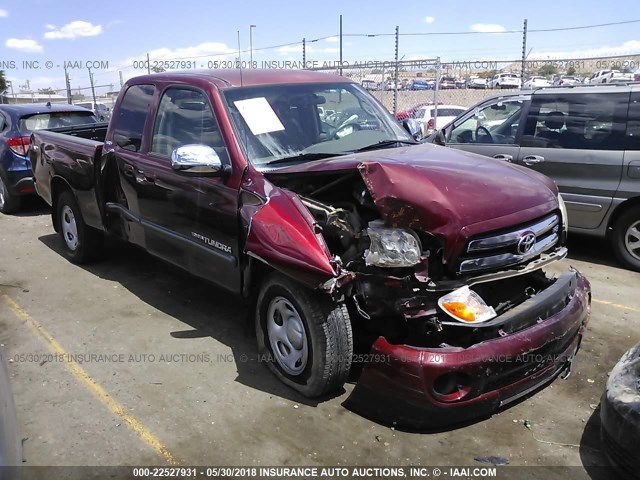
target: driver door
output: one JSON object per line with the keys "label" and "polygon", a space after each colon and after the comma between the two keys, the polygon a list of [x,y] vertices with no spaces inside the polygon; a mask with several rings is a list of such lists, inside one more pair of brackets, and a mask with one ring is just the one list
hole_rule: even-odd
{"label": "driver door", "polygon": [[493,99],[469,112],[446,128],[445,134],[446,146],[463,150],[507,161],[513,161],[518,158],[520,147],[518,141],[523,124],[523,119],[529,104],[529,98],[524,96],[505,98],[499,98]]}

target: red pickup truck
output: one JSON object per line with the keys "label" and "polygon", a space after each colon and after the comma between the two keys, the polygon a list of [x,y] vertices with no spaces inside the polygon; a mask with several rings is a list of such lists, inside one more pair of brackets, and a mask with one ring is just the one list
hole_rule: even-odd
{"label": "red pickup truck", "polygon": [[108,127],[90,126],[65,133],[41,131],[32,134],[30,155],[38,194],[52,206],[53,226],[60,234],[69,260],[86,263],[99,254],[105,234],[120,237],[231,292],[254,311],[258,348],[272,372],[283,382],[307,396],[319,396],[341,389],[352,371],[360,377],[346,405],[380,421],[415,427],[433,427],[488,414],[569,372],[590,312],[590,288],[586,279],[573,269],[555,277],[543,269],[565,256],[566,214],[554,182],[537,173],[505,162],[414,141],[412,120],[403,127],[362,87],[343,77],[306,71],[230,70],[161,73],[133,78],[124,85]]}

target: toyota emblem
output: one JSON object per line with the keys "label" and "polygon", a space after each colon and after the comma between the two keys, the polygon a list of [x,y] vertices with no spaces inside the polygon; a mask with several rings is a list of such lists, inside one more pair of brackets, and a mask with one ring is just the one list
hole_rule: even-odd
{"label": "toyota emblem", "polygon": [[536,236],[532,231],[527,231],[522,233],[516,247],[517,253],[522,254],[520,255],[525,255],[531,251],[534,246],[536,242]]}

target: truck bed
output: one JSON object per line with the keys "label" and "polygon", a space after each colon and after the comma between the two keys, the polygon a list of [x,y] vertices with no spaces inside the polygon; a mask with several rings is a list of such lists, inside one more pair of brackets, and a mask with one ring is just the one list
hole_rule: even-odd
{"label": "truck bed", "polygon": [[102,229],[102,222],[95,192],[96,178],[96,168],[102,153],[104,139],[106,135],[108,124],[104,123],[95,124],[36,131],[31,135],[31,145],[29,156],[33,170],[36,191],[49,205],[53,204],[52,190],[57,183],[73,190],[77,198],[86,223],[91,226]]}

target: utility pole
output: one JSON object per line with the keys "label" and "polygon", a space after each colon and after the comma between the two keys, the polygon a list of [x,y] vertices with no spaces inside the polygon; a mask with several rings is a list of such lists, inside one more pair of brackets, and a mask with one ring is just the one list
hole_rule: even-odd
{"label": "utility pole", "polygon": [[119,71],[119,75],[120,85],[121,89],[123,86],[123,78],[122,71]]}
{"label": "utility pole", "polygon": [[90,84],[91,86],[93,102],[93,110],[95,111],[96,107],[97,109],[97,104],[95,92],[93,74],[90,67],[88,67]]}
{"label": "utility pole", "polygon": [[147,66],[148,74],[152,73],[151,72],[150,67],[150,57],[148,52],[147,54]]}
{"label": "utility pole", "polygon": [[394,116],[397,112],[397,107],[398,87],[399,65],[398,66],[399,60],[399,26],[396,26],[395,31],[395,54],[394,85],[394,91],[393,108]]}
{"label": "utility pole", "polygon": [[302,54],[303,68],[305,67],[306,63],[306,38],[303,38],[302,41]]}
{"label": "utility pole", "polygon": [[68,104],[72,105],[72,95],[71,91],[70,78],[67,71],[66,64],[64,66],[65,81],[66,87],[66,92]]}
{"label": "utility pole", "polygon": [[250,26],[250,68],[253,68],[253,48],[252,33],[252,29],[257,27],[253,24],[251,25]]}
{"label": "utility pole", "polygon": [[340,61],[339,74],[342,75],[343,49],[343,26],[342,15],[340,15],[339,28],[340,32],[339,43],[339,48],[340,52],[339,53],[340,57],[339,59]]}
{"label": "utility pole", "polygon": [[523,33],[522,58],[521,69],[521,86],[524,82],[525,71],[526,55],[527,31],[527,19],[524,20]]}

